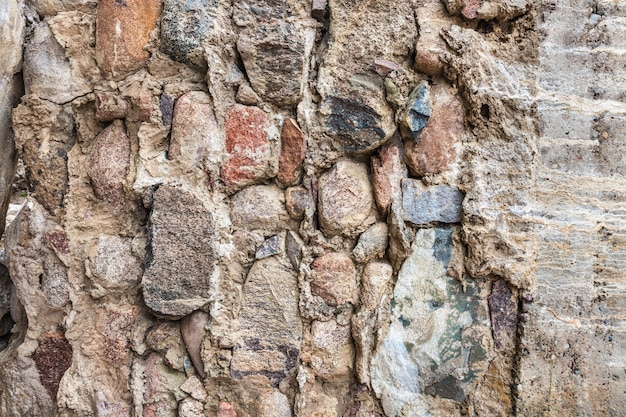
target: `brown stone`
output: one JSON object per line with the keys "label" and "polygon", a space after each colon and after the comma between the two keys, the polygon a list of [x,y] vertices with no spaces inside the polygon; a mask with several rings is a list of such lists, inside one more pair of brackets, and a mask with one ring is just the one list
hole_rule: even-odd
{"label": "brown stone", "polygon": [[417,175],[436,174],[445,171],[455,160],[457,156],[456,146],[464,129],[464,112],[462,104],[457,97],[452,97],[442,103],[435,102],[432,115],[427,125],[421,132],[418,143],[411,141],[407,142],[405,148],[407,165],[413,174]]}
{"label": "brown stone", "polygon": [[120,79],[142,67],[149,54],[144,48],[148,42],[150,34],[156,26],[161,10],[161,0],[99,0],[97,10],[96,59],[104,76],[108,78]]}
{"label": "brown stone", "polygon": [[128,102],[118,95],[112,93],[100,92],[96,92],[95,97],[96,95],[96,120],[103,122],[108,122],[117,119],[122,119],[125,117],[128,110]]}
{"label": "brown stone", "polygon": [[436,48],[431,48],[425,47],[424,49],[420,49],[416,48],[415,67],[417,70],[429,75],[438,75],[443,71],[444,65],[439,57],[443,50]]}
{"label": "brown stone", "polygon": [[296,121],[292,119],[285,119],[282,130],[281,137],[281,152],[279,160],[279,165],[278,180],[285,185],[294,185],[299,181],[301,174],[301,167],[305,157],[306,146],[303,133],[299,128]]}
{"label": "brown stone", "polygon": [[405,174],[406,169],[402,161],[402,157],[400,147],[395,143],[381,147],[377,157],[372,157],[371,163],[372,165],[372,182],[374,190],[374,195],[378,209],[381,214],[386,214],[392,202],[399,197],[401,190],[401,181]]}
{"label": "brown stone", "polygon": [[341,234],[348,236],[353,236],[359,233],[375,220],[370,217],[373,204],[372,189],[366,165],[344,160],[338,162],[333,168],[322,175],[319,181],[318,210],[321,228],[325,235],[330,236]]}
{"label": "brown stone", "polygon": [[313,204],[311,193],[305,188],[301,186],[287,188],[285,191],[285,201],[287,210],[290,216],[295,219],[302,219],[307,211]]}
{"label": "brown stone", "polygon": [[205,327],[209,321],[209,314],[201,310],[198,310],[180,320],[180,329],[182,338],[188,353],[196,370],[201,377],[205,379],[206,375],[201,356],[201,346],[206,332]]}
{"label": "brown stone", "polygon": [[95,140],[95,144],[89,157],[89,161],[88,172],[91,179],[96,197],[107,202],[113,207],[119,210],[123,209],[125,204],[124,197],[124,185],[128,171],[130,162],[130,142],[124,131],[123,124],[119,121],[115,121],[114,123],[101,132]]}
{"label": "brown stone", "polygon": [[341,253],[328,253],[316,259],[311,266],[313,273],[311,285],[311,292],[320,297],[328,304],[334,306],[340,305],[349,302],[354,302],[356,293],[356,269],[350,257]]}
{"label": "brown stone", "polygon": [[258,108],[239,105],[235,105],[228,109],[225,116],[224,127],[226,139],[225,144],[228,159],[223,165],[221,171],[221,178],[226,185],[242,187],[248,185],[265,176],[270,161],[271,151],[268,137],[271,121],[265,112]]}

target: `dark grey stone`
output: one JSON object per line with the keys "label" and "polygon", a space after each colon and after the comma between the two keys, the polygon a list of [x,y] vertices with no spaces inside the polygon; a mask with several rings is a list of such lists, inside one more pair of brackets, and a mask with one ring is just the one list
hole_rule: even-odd
{"label": "dark grey stone", "polygon": [[202,46],[203,43],[213,28],[219,4],[219,0],[165,0],[163,8],[161,26],[162,44],[160,48],[174,60],[202,68],[206,66],[206,60]]}
{"label": "dark grey stone", "polygon": [[282,252],[281,248],[282,236],[280,235],[274,235],[263,242],[259,247],[256,252],[255,257],[257,260],[266,258],[271,256],[276,255]]}
{"label": "dark grey stone", "polygon": [[410,94],[402,121],[401,125],[404,136],[417,142],[419,142],[419,138],[421,131],[427,124],[431,113],[430,94],[427,82],[422,82]]}
{"label": "dark grey stone", "polygon": [[322,105],[330,111],[329,115],[324,118],[324,124],[326,128],[326,132],[335,139],[336,146],[341,150],[350,153],[358,153],[374,148],[383,142],[386,137],[386,133],[382,125],[382,117],[374,109],[351,98],[346,98],[338,96],[329,96]]}
{"label": "dark grey stone", "polygon": [[428,187],[424,186],[419,180],[406,179],[402,181],[402,198],[403,216],[405,220],[417,225],[424,225],[435,222],[444,223],[457,223],[461,221],[462,209],[462,204],[464,196],[462,192],[456,188],[445,185],[440,185]]}
{"label": "dark grey stone", "polygon": [[213,222],[211,214],[204,208],[202,202],[186,191],[170,186],[163,185],[155,192],[149,225],[150,239],[145,271],[142,282],[143,295],[146,305],[158,315],[178,318],[186,315],[198,309],[210,301],[210,278],[214,269],[215,257],[213,242]]}
{"label": "dark grey stone", "polygon": [[291,231],[287,231],[285,241],[285,250],[288,258],[293,266],[294,270],[298,271],[300,263],[302,259],[302,247],[303,245],[299,238]]}

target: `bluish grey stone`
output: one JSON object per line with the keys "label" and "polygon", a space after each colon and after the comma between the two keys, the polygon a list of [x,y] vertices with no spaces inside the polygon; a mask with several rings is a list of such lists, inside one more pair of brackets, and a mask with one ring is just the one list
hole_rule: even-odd
{"label": "bluish grey stone", "polygon": [[219,0],[165,0],[164,2],[161,25],[162,44],[160,48],[174,60],[198,67],[206,67],[206,61],[202,45],[212,29],[219,4]]}
{"label": "bluish grey stone", "polygon": [[418,143],[421,131],[427,124],[431,114],[430,94],[428,84],[424,81],[417,86],[410,94],[404,116],[401,121],[402,121],[403,134],[409,139],[413,139]]}
{"label": "bluish grey stone", "polygon": [[417,225],[424,225],[435,222],[444,223],[457,223],[461,221],[462,209],[462,204],[464,196],[462,192],[456,188],[445,185],[441,185],[426,187],[420,180],[406,179],[402,181],[402,198],[403,216],[405,220]]}

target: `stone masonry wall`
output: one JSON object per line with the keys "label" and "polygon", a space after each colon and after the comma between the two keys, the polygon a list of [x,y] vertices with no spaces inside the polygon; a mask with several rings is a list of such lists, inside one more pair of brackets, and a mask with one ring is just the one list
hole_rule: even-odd
{"label": "stone masonry wall", "polygon": [[626,1],[616,0],[306,0],[1,0],[0,9],[0,416],[119,417],[317,417],[620,416],[626,409],[625,253],[626,141]]}

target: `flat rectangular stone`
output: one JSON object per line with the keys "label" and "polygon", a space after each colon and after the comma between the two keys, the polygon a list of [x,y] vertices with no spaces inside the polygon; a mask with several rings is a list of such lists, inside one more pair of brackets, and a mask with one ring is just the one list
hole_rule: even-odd
{"label": "flat rectangular stone", "polygon": [[463,194],[458,189],[445,185],[426,187],[420,180],[406,179],[402,181],[402,200],[403,216],[405,220],[417,225],[423,225],[436,222],[443,223],[457,223],[461,221]]}

